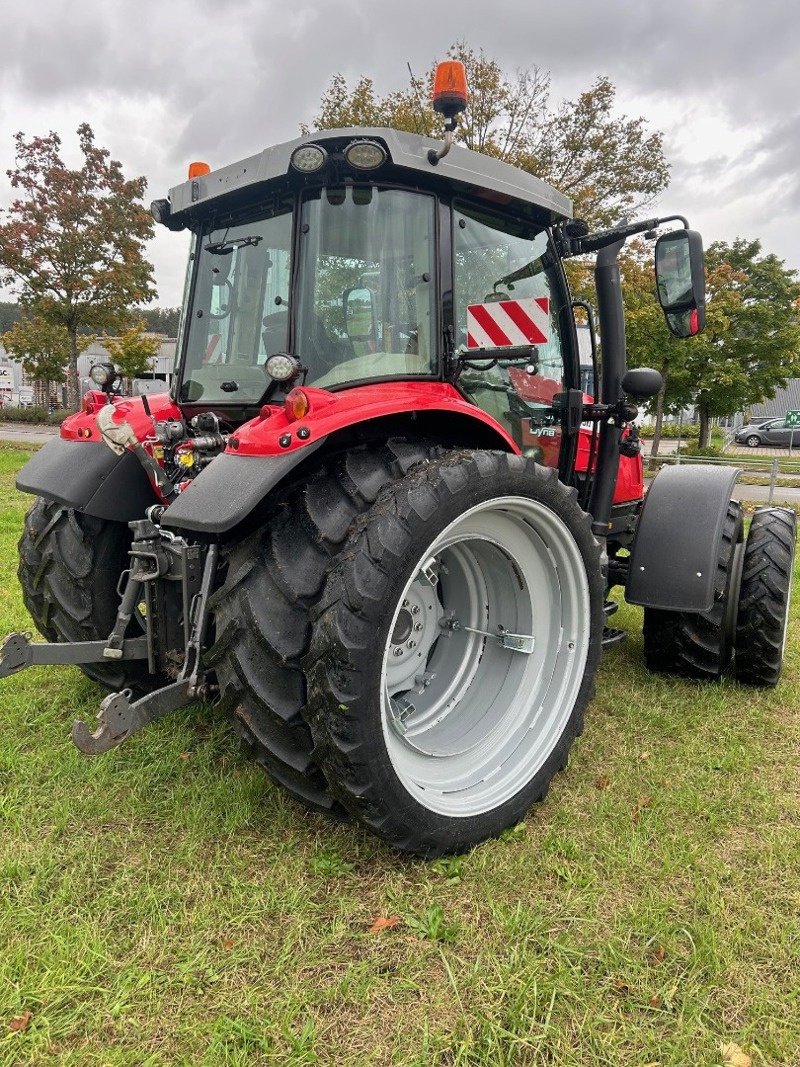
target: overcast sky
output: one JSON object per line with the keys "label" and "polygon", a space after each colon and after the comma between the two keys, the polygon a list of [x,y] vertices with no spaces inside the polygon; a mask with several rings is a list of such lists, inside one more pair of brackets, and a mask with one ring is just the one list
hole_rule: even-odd
{"label": "overcast sky", "polygon": [[[187,161],[198,158],[219,166],[296,135],[301,121],[310,119],[333,73],[342,72],[352,83],[360,74],[370,74],[381,92],[407,83],[407,61],[419,74],[457,38],[484,49],[508,69],[535,65],[552,73],[553,102],[576,95],[602,73],[617,85],[619,112],[645,116],[653,128],[663,130],[673,181],[657,206],[662,213],[685,213],[707,242],[759,237],[766,248],[800,270],[800,6],[789,0],[673,0],[667,5],[638,0],[496,0],[486,5],[425,0],[274,3],[270,0],[49,0],[21,4],[0,0],[0,207],[8,204],[10,190],[4,173],[13,163],[13,134],[20,129],[30,136],[54,129],[62,135],[67,162],[77,162],[76,127],[86,120],[129,175],[146,175],[149,201],[184,179]],[[150,247],[162,307],[180,303],[187,236],[160,231]]]}

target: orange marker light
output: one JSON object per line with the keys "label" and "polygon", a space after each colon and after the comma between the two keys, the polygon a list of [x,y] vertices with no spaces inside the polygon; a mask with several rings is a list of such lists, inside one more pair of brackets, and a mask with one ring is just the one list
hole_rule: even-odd
{"label": "orange marker light", "polygon": [[434,84],[433,97],[433,109],[449,119],[465,109],[468,97],[465,66],[461,61],[444,61],[437,65]]}
{"label": "orange marker light", "polygon": [[310,408],[310,404],[308,396],[301,388],[294,388],[287,394],[284,404],[287,417],[293,420],[298,420],[304,417],[308,412]]}
{"label": "orange marker light", "polygon": [[188,169],[188,178],[191,179],[203,176],[211,172],[211,168],[208,163],[199,161],[190,162]]}

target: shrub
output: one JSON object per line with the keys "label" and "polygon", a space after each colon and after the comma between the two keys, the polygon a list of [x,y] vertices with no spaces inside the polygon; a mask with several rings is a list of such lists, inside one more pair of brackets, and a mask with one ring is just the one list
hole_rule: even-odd
{"label": "shrub", "polygon": [[71,412],[66,409],[60,409],[50,415],[45,407],[38,406],[20,407],[2,406],[0,410],[0,422],[11,422],[18,423],[60,425]]}

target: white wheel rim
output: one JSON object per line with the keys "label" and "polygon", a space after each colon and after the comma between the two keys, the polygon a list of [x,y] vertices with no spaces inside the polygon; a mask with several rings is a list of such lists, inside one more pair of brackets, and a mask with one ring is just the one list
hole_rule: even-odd
{"label": "white wheel rim", "polygon": [[[381,682],[381,715],[384,740],[392,766],[406,789],[425,808],[448,817],[471,817],[496,809],[527,785],[551,755],[567,727],[581,687],[590,644],[590,603],[588,578],[579,548],[563,521],[542,503],[519,496],[489,499],[461,515],[436,538],[414,568],[393,613],[383,654]],[[499,638],[446,628],[453,619],[465,626],[495,634],[501,625],[506,632],[534,638],[531,654],[504,647]]]}

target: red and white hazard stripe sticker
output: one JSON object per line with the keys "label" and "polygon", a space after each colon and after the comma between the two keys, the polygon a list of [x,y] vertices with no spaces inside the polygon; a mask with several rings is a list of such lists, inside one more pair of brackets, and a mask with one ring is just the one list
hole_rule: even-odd
{"label": "red and white hazard stripe sticker", "polygon": [[467,305],[467,348],[487,348],[510,347],[532,344],[543,344],[548,341],[550,329],[549,302],[548,296],[518,300],[509,300],[479,304]]}

